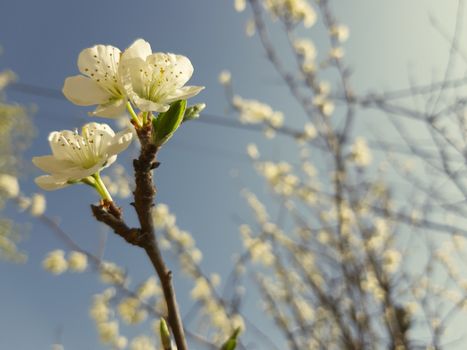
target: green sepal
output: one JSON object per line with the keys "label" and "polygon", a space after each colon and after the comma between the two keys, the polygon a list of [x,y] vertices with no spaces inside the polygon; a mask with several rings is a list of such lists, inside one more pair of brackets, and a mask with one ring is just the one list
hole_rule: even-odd
{"label": "green sepal", "polygon": [[153,129],[152,136],[153,142],[157,147],[161,146],[169,140],[178,128],[182,122],[185,113],[186,107],[186,100],[179,100],[171,104],[169,110],[165,112],[160,113],[156,118],[152,119],[152,123]]}
{"label": "green sepal", "polygon": [[161,342],[164,350],[172,350],[172,346],[171,342],[170,333],[166,322],[164,318],[161,318],[160,323],[159,329],[160,333]]}
{"label": "green sepal", "polygon": [[206,106],[206,104],[205,103],[202,103],[198,104],[190,106],[187,107],[182,122],[184,122],[195,119],[199,118],[200,114],[200,112],[204,110]]}
{"label": "green sepal", "polygon": [[230,337],[222,346],[221,350],[233,350],[236,348],[237,342],[237,338],[241,330],[239,329],[241,328],[236,328],[234,332]]}

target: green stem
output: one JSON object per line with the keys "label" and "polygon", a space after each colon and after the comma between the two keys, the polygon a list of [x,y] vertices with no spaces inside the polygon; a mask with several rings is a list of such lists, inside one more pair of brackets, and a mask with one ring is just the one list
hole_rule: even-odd
{"label": "green stem", "polygon": [[97,173],[93,175],[93,177],[95,180],[95,187],[97,191],[101,196],[104,200],[113,201],[113,200],[110,194],[102,180],[99,173]]}
{"label": "green stem", "polygon": [[142,127],[142,125],[141,121],[135,112],[130,102],[128,101],[127,100],[126,107],[126,108],[130,115],[132,119],[136,124],[138,127]]}

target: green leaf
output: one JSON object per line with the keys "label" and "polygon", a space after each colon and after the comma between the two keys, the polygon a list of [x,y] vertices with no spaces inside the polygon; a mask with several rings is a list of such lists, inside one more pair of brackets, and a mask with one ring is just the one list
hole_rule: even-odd
{"label": "green leaf", "polygon": [[153,138],[153,143],[158,147],[159,147],[166,143],[173,135],[180,125],[182,123],[186,108],[186,100],[180,100],[171,104],[171,105],[168,111],[159,114],[156,118],[152,120],[153,130],[152,136]]}
{"label": "green leaf", "polygon": [[222,346],[221,350],[233,350],[236,348],[237,342],[237,338],[241,330],[239,329],[241,328],[236,328],[234,332],[230,337]]}

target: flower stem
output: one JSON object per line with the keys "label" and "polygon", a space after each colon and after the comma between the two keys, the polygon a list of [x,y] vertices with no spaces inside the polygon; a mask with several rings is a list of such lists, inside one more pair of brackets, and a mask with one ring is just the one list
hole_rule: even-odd
{"label": "flower stem", "polygon": [[130,115],[132,119],[138,127],[142,127],[142,124],[139,118],[135,112],[130,102],[128,101],[127,100],[126,107],[126,108]]}
{"label": "flower stem", "polygon": [[93,177],[95,180],[95,187],[98,193],[101,195],[102,199],[113,202],[113,200],[110,194],[102,180],[99,173],[97,173],[93,175]]}

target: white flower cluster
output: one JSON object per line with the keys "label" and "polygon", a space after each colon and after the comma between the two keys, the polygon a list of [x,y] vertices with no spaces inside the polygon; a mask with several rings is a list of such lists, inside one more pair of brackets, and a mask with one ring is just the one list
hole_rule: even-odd
{"label": "white flower cluster", "polygon": [[156,348],[153,342],[149,337],[142,335],[135,337],[131,342],[129,348],[131,350],[156,350]]}
{"label": "white flower cluster", "polygon": [[316,62],[315,64],[317,53],[316,48],[314,44],[311,40],[304,38],[294,39],[293,46],[295,51],[301,59],[302,69],[306,72],[311,72],[315,71]]}
{"label": "white flower cluster", "polygon": [[170,103],[182,99],[187,99],[199,93],[204,88],[197,86],[184,86],[193,74],[193,67],[188,57],[167,53],[153,53],[150,44],[142,39],[138,39],[132,45],[122,52],[118,48],[108,45],[97,45],[86,49],[81,52],[78,59],[78,68],[82,74],[65,79],[63,90],[64,95],[73,103],[84,106],[99,105],[92,114],[105,117],[117,117],[125,113],[126,103],[129,100],[141,110],[146,111],[164,112],[168,110]]}
{"label": "white flower cluster", "polygon": [[94,295],[93,302],[90,311],[90,316],[95,320],[101,343],[109,345],[116,349],[125,349],[128,343],[128,339],[121,335],[120,334],[118,321],[113,316],[113,312],[110,305],[111,300],[115,297],[115,290],[111,288],[105,290],[103,293]]}
{"label": "white flower cluster", "polygon": [[315,11],[312,7],[307,0],[264,0],[264,4],[266,8],[271,14],[274,18],[278,18],[287,23],[293,24],[302,23],[307,28],[311,27],[315,24],[317,16]]}
{"label": "white flower cluster", "polygon": [[250,100],[244,99],[239,96],[234,96],[232,101],[233,105],[238,111],[240,115],[240,122],[247,124],[256,124],[263,123],[273,128],[280,128],[283,124],[283,112],[274,111],[269,105],[263,103],[256,100]]}
{"label": "white flower cluster", "polygon": [[314,88],[316,93],[312,101],[314,106],[316,106],[319,110],[324,116],[329,117],[333,114],[335,107],[333,101],[329,98],[329,94],[331,90],[329,83],[325,81],[320,81],[322,82],[318,82]]}
{"label": "white flower cluster", "polygon": [[340,24],[336,24],[330,28],[330,34],[338,40],[336,41],[342,42],[346,42],[349,37],[349,29],[346,25]]}
{"label": "white flower cluster", "polygon": [[14,198],[18,196],[20,191],[19,185],[18,181],[16,177],[8,174],[0,174],[0,195],[5,197],[8,198]]}
{"label": "white flower cluster", "polygon": [[22,195],[17,197],[18,199],[18,205],[21,210],[28,210],[29,214],[34,217],[38,217],[42,216],[45,212],[46,208],[46,199],[44,195],[38,193],[34,193],[31,197],[24,196]]}
{"label": "white flower cluster", "polygon": [[8,70],[0,72],[0,91],[2,90],[8,85],[16,80],[16,76],[13,71]]}
{"label": "white flower cluster", "polygon": [[350,158],[354,162],[356,166],[360,167],[364,167],[368,166],[371,162],[372,160],[372,156],[367,144],[366,140],[361,137],[357,137],[354,142],[351,148]]}
{"label": "white flower cluster", "polygon": [[244,247],[248,252],[253,263],[259,263],[266,267],[270,267],[274,263],[275,259],[274,254],[272,250],[271,244],[262,237],[253,237],[251,229],[248,225],[243,225],[239,227]]}
{"label": "white flower cluster", "polygon": [[167,205],[163,204],[159,204],[154,207],[152,214],[155,226],[159,231],[163,233],[165,239],[161,245],[166,249],[171,248],[178,257],[183,271],[194,280],[194,285],[190,293],[192,298],[197,301],[202,305],[202,314],[210,320],[209,324],[213,326],[216,330],[213,336],[216,341],[224,341],[225,334],[230,334],[235,328],[240,326],[244,329],[243,319],[238,315],[229,315],[222,304],[217,297],[214,289],[216,285],[220,283],[220,278],[217,274],[213,274],[210,278],[205,277],[201,272],[199,265],[201,261],[202,257],[201,251],[196,247],[193,237],[187,232],[179,229],[176,224],[175,216],[171,214]]}
{"label": "white flower cluster", "polygon": [[269,185],[273,188],[276,193],[283,195],[288,196],[292,194],[297,191],[300,181],[298,177],[292,173],[293,169],[289,163],[283,162],[276,163],[268,161],[263,162],[258,162],[256,166],[259,173],[268,181]]}
{"label": "white flower cluster", "polygon": [[24,253],[20,252],[17,246],[20,236],[16,231],[13,224],[10,220],[4,219],[0,219],[0,259],[20,263],[26,263],[27,257]]}
{"label": "white flower cluster", "polygon": [[127,198],[131,195],[132,191],[130,187],[129,177],[124,167],[120,164],[116,164],[112,169],[109,175],[102,176],[103,181],[111,195],[121,198]]}
{"label": "white flower cluster", "polygon": [[87,267],[87,257],[84,253],[76,251],[70,252],[68,256],[68,261],[65,257],[65,252],[62,250],[55,250],[48,253],[42,263],[44,269],[53,274],[58,275],[63,273],[68,270],[75,272],[84,272]]}
{"label": "white flower cluster", "polygon": [[126,281],[126,276],[124,271],[118,266],[114,263],[105,261],[101,263],[99,270],[100,279],[103,283],[115,285],[124,285]]}

